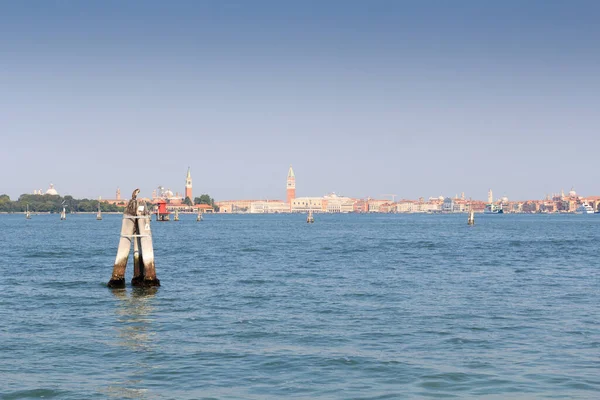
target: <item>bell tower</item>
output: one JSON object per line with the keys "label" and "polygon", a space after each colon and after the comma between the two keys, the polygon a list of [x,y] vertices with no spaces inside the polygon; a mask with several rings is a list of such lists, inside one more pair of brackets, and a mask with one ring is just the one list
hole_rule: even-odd
{"label": "bell tower", "polygon": [[290,210],[291,208],[292,200],[296,198],[295,183],[295,175],[292,167],[291,164],[288,171],[287,180],[287,202],[290,206]]}
{"label": "bell tower", "polygon": [[194,200],[192,196],[192,180],[191,176],[190,167],[188,167],[186,179],[185,190],[185,194],[184,199],[189,197],[192,201]]}

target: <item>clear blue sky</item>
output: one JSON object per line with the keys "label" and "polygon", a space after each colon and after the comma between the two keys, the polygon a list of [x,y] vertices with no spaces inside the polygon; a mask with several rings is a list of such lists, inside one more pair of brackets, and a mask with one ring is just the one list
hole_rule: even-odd
{"label": "clear blue sky", "polygon": [[600,169],[596,166],[600,147],[600,2],[596,1],[172,1],[39,1],[0,2],[0,192],[14,197],[54,183],[59,192],[80,197],[112,197],[118,185],[126,196],[137,186],[147,197],[158,184],[182,192],[187,168],[191,165],[195,194],[208,193],[217,198],[285,198],[286,169],[293,164],[297,179],[297,195],[319,196],[331,191],[358,198],[392,193],[409,199],[466,192],[467,197],[485,199],[489,188],[512,199],[536,198],[574,186],[579,193],[600,195]]}

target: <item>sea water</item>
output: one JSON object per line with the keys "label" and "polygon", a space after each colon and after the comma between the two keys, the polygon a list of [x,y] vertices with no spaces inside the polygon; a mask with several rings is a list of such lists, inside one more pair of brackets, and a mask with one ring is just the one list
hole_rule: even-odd
{"label": "sea water", "polygon": [[[272,399],[295,398],[351,399],[424,398],[600,398],[600,215],[476,215],[476,226],[467,226],[467,215],[315,215],[315,224],[306,224],[306,215],[208,215],[199,223],[194,215],[180,215],[180,222],[152,222],[159,289],[107,289],[119,240],[121,215],[108,215],[96,222],[95,215],[69,214],[64,222],[56,215],[0,215],[0,397],[4,399],[39,398],[82,399]],[[129,264],[126,278],[129,283],[133,267]]]}

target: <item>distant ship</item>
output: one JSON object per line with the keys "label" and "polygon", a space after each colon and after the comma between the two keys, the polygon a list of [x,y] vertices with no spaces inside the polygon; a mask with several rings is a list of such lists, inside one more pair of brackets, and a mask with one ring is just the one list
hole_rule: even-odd
{"label": "distant ship", "polygon": [[594,212],[594,211],[593,207],[592,207],[586,203],[582,203],[575,211],[575,213],[580,214],[593,214]]}
{"label": "distant ship", "polygon": [[487,204],[484,210],[484,214],[503,214],[504,212],[501,205],[499,206],[496,205],[492,203],[493,204]]}

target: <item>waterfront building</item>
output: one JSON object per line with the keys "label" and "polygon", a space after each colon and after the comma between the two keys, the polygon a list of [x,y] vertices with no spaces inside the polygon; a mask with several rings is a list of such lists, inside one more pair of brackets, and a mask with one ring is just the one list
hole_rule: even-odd
{"label": "waterfront building", "polygon": [[398,213],[411,213],[418,212],[418,202],[414,200],[411,200],[403,199],[396,203],[396,210],[394,210]]}
{"label": "waterfront building", "polygon": [[250,203],[250,213],[264,214],[275,213],[287,213],[290,209],[289,204],[285,203],[280,200],[265,200],[263,201],[258,201]]}
{"label": "waterfront building", "polygon": [[468,212],[469,210],[468,201],[461,199],[454,199],[452,203],[452,212],[457,213],[461,213]]}
{"label": "waterfront building", "polygon": [[368,204],[367,200],[361,200],[363,199],[359,200],[356,200],[354,203],[353,207],[353,211],[357,213],[364,213],[368,212]]}
{"label": "waterfront building", "polygon": [[453,212],[454,206],[454,201],[452,198],[448,197],[446,197],[442,205],[441,211],[447,213],[449,213]]}
{"label": "waterfront building", "polygon": [[389,200],[380,200],[374,199],[368,198],[370,199],[367,199],[368,208],[368,212],[380,212],[380,207],[385,204],[389,204]]}
{"label": "waterfront building", "polygon": [[223,201],[219,201],[214,204],[218,206],[221,213],[246,213],[250,212],[251,207],[252,203],[264,201],[262,200],[225,200]]}
{"label": "waterfront building", "polygon": [[395,205],[392,203],[388,203],[390,202],[382,204],[379,207],[379,213],[391,213],[395,212]]}
{"label": "waterfront building", "polygon": [[324,204],[325,212],[332,213],[345,213],[353,211],[353,205],[355,200],[348,197],[343,196],[339,196],[335,193],[331,193],[322,197]]}
{"label": "waterfront building", "polygon": [[323,197],[301,197],[292,199],[291,208],[291,212],[308,212],[309,210],[315,212],[325,212],[326,210],[324,201]]}

